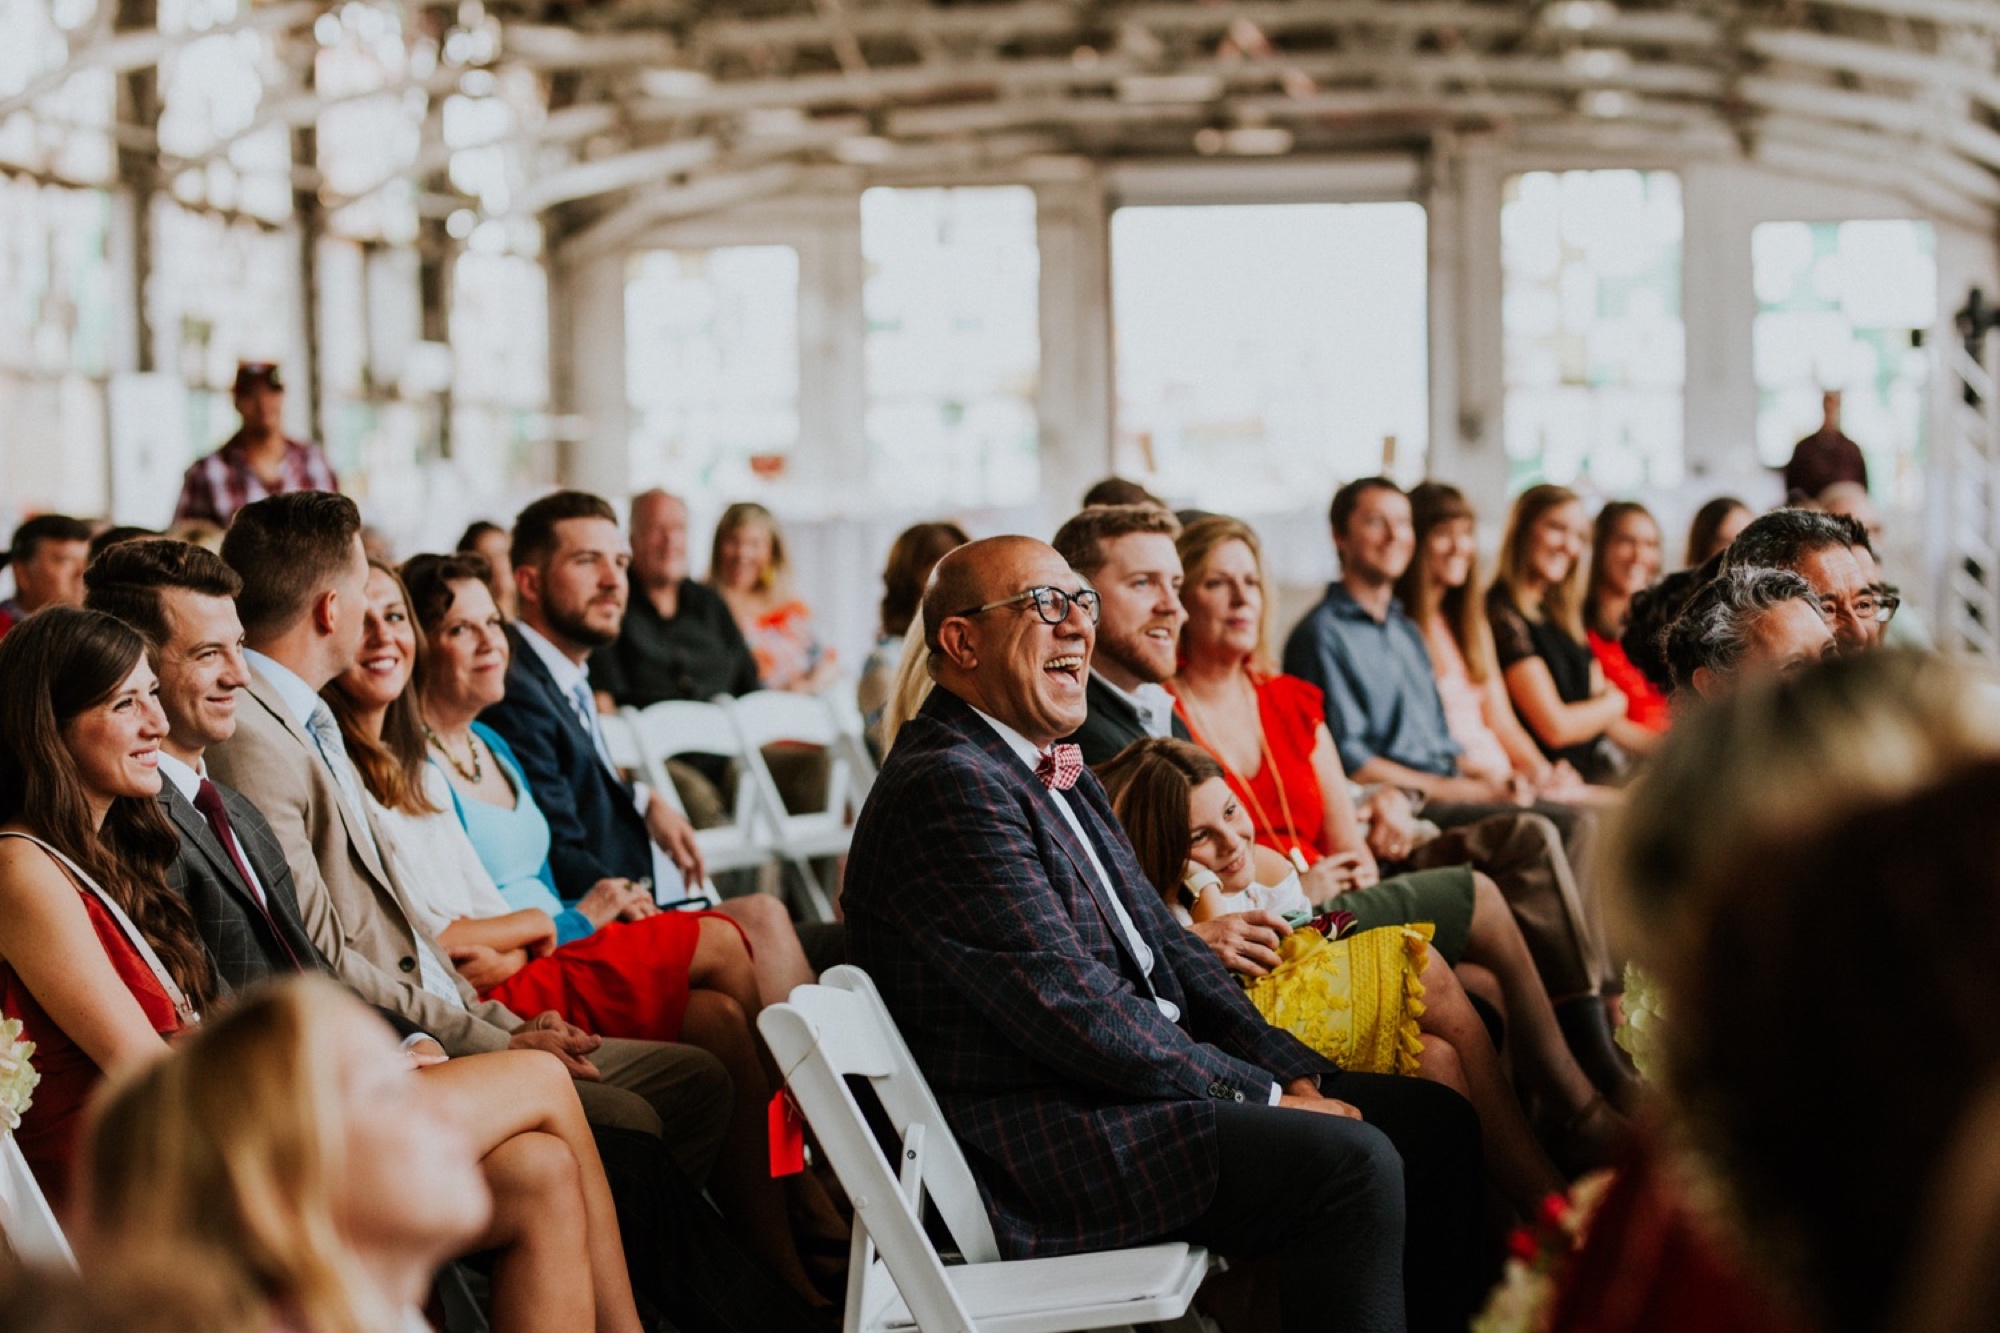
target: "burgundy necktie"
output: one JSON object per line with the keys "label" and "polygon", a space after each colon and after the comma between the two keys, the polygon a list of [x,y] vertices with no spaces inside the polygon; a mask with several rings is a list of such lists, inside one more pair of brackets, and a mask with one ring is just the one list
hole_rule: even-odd
{"label": "burgundy necktie", "polygon": [[1070,790],[1079,779],[1084,769],[1080,746],[1073,744],[1055,744],[1038,760],[1035,771],[1037,778],[1049,789],[1057,792]]}
{"label": "burgundy necktie", "polygon": [[250,871],[241,853],[218,789],[209,779],[201,778],[193,804],[209,825],[231,860],[249,893],[255,898],[271,931],[295,969],[303,971],[303,965],[279,929],[271,913],[266,897],[267,891]]}

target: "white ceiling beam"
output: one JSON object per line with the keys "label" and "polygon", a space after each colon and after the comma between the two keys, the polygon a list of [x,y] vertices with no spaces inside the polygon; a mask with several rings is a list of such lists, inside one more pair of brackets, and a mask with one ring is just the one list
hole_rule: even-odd
{"label": "white ceiling beam", "polygon": [[805,173],[797,163],[774,163],[748,172],[719,175],[680,185],[664,185],[644,193],[561,242],[558,249],[563,262],[581,262],[622,251],[652,227],[669,220],[688,217],[784,193],[799,185]]}
{"label": "white ceiling beam", "polygon": [[1798,30],[1751,30],[1742,39],[1746,49],[1766,59],[1929,86],[1944,85],[1967,94],[2000,109],[2000,75],[1949,56],[1884,45],[1880,43]]}
{"label": "white ceiling beam", "polygon": [[1838,126],[1814,119],[1790,116],[1769,116],[1757,125],[1757,138],[1773,137],[1825,151],[1846,153],[1856,158],[1920,168],[1967,199],[2000,208],[2000,177],[1943,148],[1913,144],[1905,138],[1864,129]]}
{"label": "white ceiling beam", "polygon": [[680,50],[672,35],[656,31],[582,32],[570,27],[516,23],[503,26],[502,47],[506,59],[538,69],[622,67],[637,64],[669,65],[679,58]]}
{"label": "white ceiling beam", "polygon": [[1015,36],[1058,36],[1076,31],[1081,20],[1078,8],[1070,4],[1028,0],[1023,3],[944,10],[927,6],[863,9],[836,16],[818,13],[755,19],[717,19],[694,24],[687,44],[697,57],[745,53],[760,49],[829,44],[842,37],[869,38],[908,36],[913,38],[1005,40]]}
{"label": "white ceiling beam", "polygon": [[1991,0],[1817,0],[1819,4],[1905,19],[2000,32],[2000,6],[1995,6]]}
{"label": "white ceiling beam", "polygon": [[587,161],[543,174],[527,186],[513,202],[512,211],[526,215],[536,214],[558,204],[613,192],[655,180],[677,176],[713,163],[719,157],[720,148],[714,139],[700,138],[631,150],[600,159]]}
{"label": "white ceiling beam", "polygon": [[1972,202],[1948,186],[1902,162],[1869,158],[1858,161],[1850,153],[1826,150],[1780,138],[1761,139],[1752,150],[1752,159],[1763,165],[1837,183],[1871,185],[1905,197],[1921,212],[1982,231],[1994,226],[1994,211]]}

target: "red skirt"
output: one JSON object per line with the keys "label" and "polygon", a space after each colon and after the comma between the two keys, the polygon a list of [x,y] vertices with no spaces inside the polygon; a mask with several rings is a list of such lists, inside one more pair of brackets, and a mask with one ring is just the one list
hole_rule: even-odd
{"label": "red skirt", "polygon": [[511,977],[482,994],[527,1018],[552,1009],[570,1022],[601,1036],[660,1041],[678,1040],[690,990],[689,971],[703,917],[727,921],[741,933],[741,928],[723,913],[670,911],[631,922],[612,922],[542,958],[533,959]]}

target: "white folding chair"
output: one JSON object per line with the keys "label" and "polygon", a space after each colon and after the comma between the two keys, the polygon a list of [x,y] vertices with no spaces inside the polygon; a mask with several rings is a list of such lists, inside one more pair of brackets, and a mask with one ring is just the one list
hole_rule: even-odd
{"label": "white folding chair", "polygon": [[[696,701],[663,701],[642,710],[625,707],[619,714],[647,782],[685,813],[666,761],[684,754],[714,754],[743,765],[739,735],[729,716],[719,704]],[[729,823],[695,832],[709,874],[762,867],[774,860],[775,851],[767,840],[759,813],[762,794],[755,784],[747,780],[738,782]]]}
{"label": "white folding chair", "polygon": [[[852,815],[858,812],[861,791],[872,782],[874,770],[863,743],[848,740],[834,706],[824,697],[785,691],[759,691],[722,702],[736,727],[747,775],[757,783],[765,827],[778,854],[798,870],[811,904],[822,920],[833,920],[831,897],[835,885],[821,882],[811,867],[812,859],[845,857],[852,839]],[[789,812],[763,755],[764,747],[781,741],[823,747],[830,767],[825,804],[818,810]]]}
{"label": "white folding chair", "polygon": [[[1179,1242],[1075,1256],[1003,1261],[968,1164],[868,975],[845,964],[828,970],[819,984],[797,987],[787,1003],[767,1007],[759,1017],[759,1029],[855,1209],[844,1333],[883,1333],[914,1328],[923,1333],[1052,1333],[1182,1321],[1191,1328],[1190,1302],[1211,1264],[1206,1250]],[[848,1084],[855,1075],[869,1080],[899,1141],[899,1158],[892,1168]],[[917,1210],[926,1195],[967,1262],[947,1267],[927,1235]]]}
{"label": "white folding chair", "polygon": [[21,1261],[75,1269],[76,1263],[71,1247],[11,1131],[0,1135],[0,1232],[13,1252]]}

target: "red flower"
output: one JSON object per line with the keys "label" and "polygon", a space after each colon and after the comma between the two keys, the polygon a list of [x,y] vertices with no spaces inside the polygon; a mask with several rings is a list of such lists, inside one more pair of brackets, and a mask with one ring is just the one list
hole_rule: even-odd
{"label": "red flower", "polygon": [[1561,1226],[1571,1212],[1571,1202],[1564,1194],[1552,1192],[1543,1198],[1537,1210],[1537,1219],[1542,1226],[1553,1229]]}
{"label": "red flower", "polygon": [[1511,1256],[1526,1264],[1533,1264],[1540,1256],[1540,1245],[1534,1234],[1526,1228],[1516,1228],[1508,1237],[1507,1248]]}

